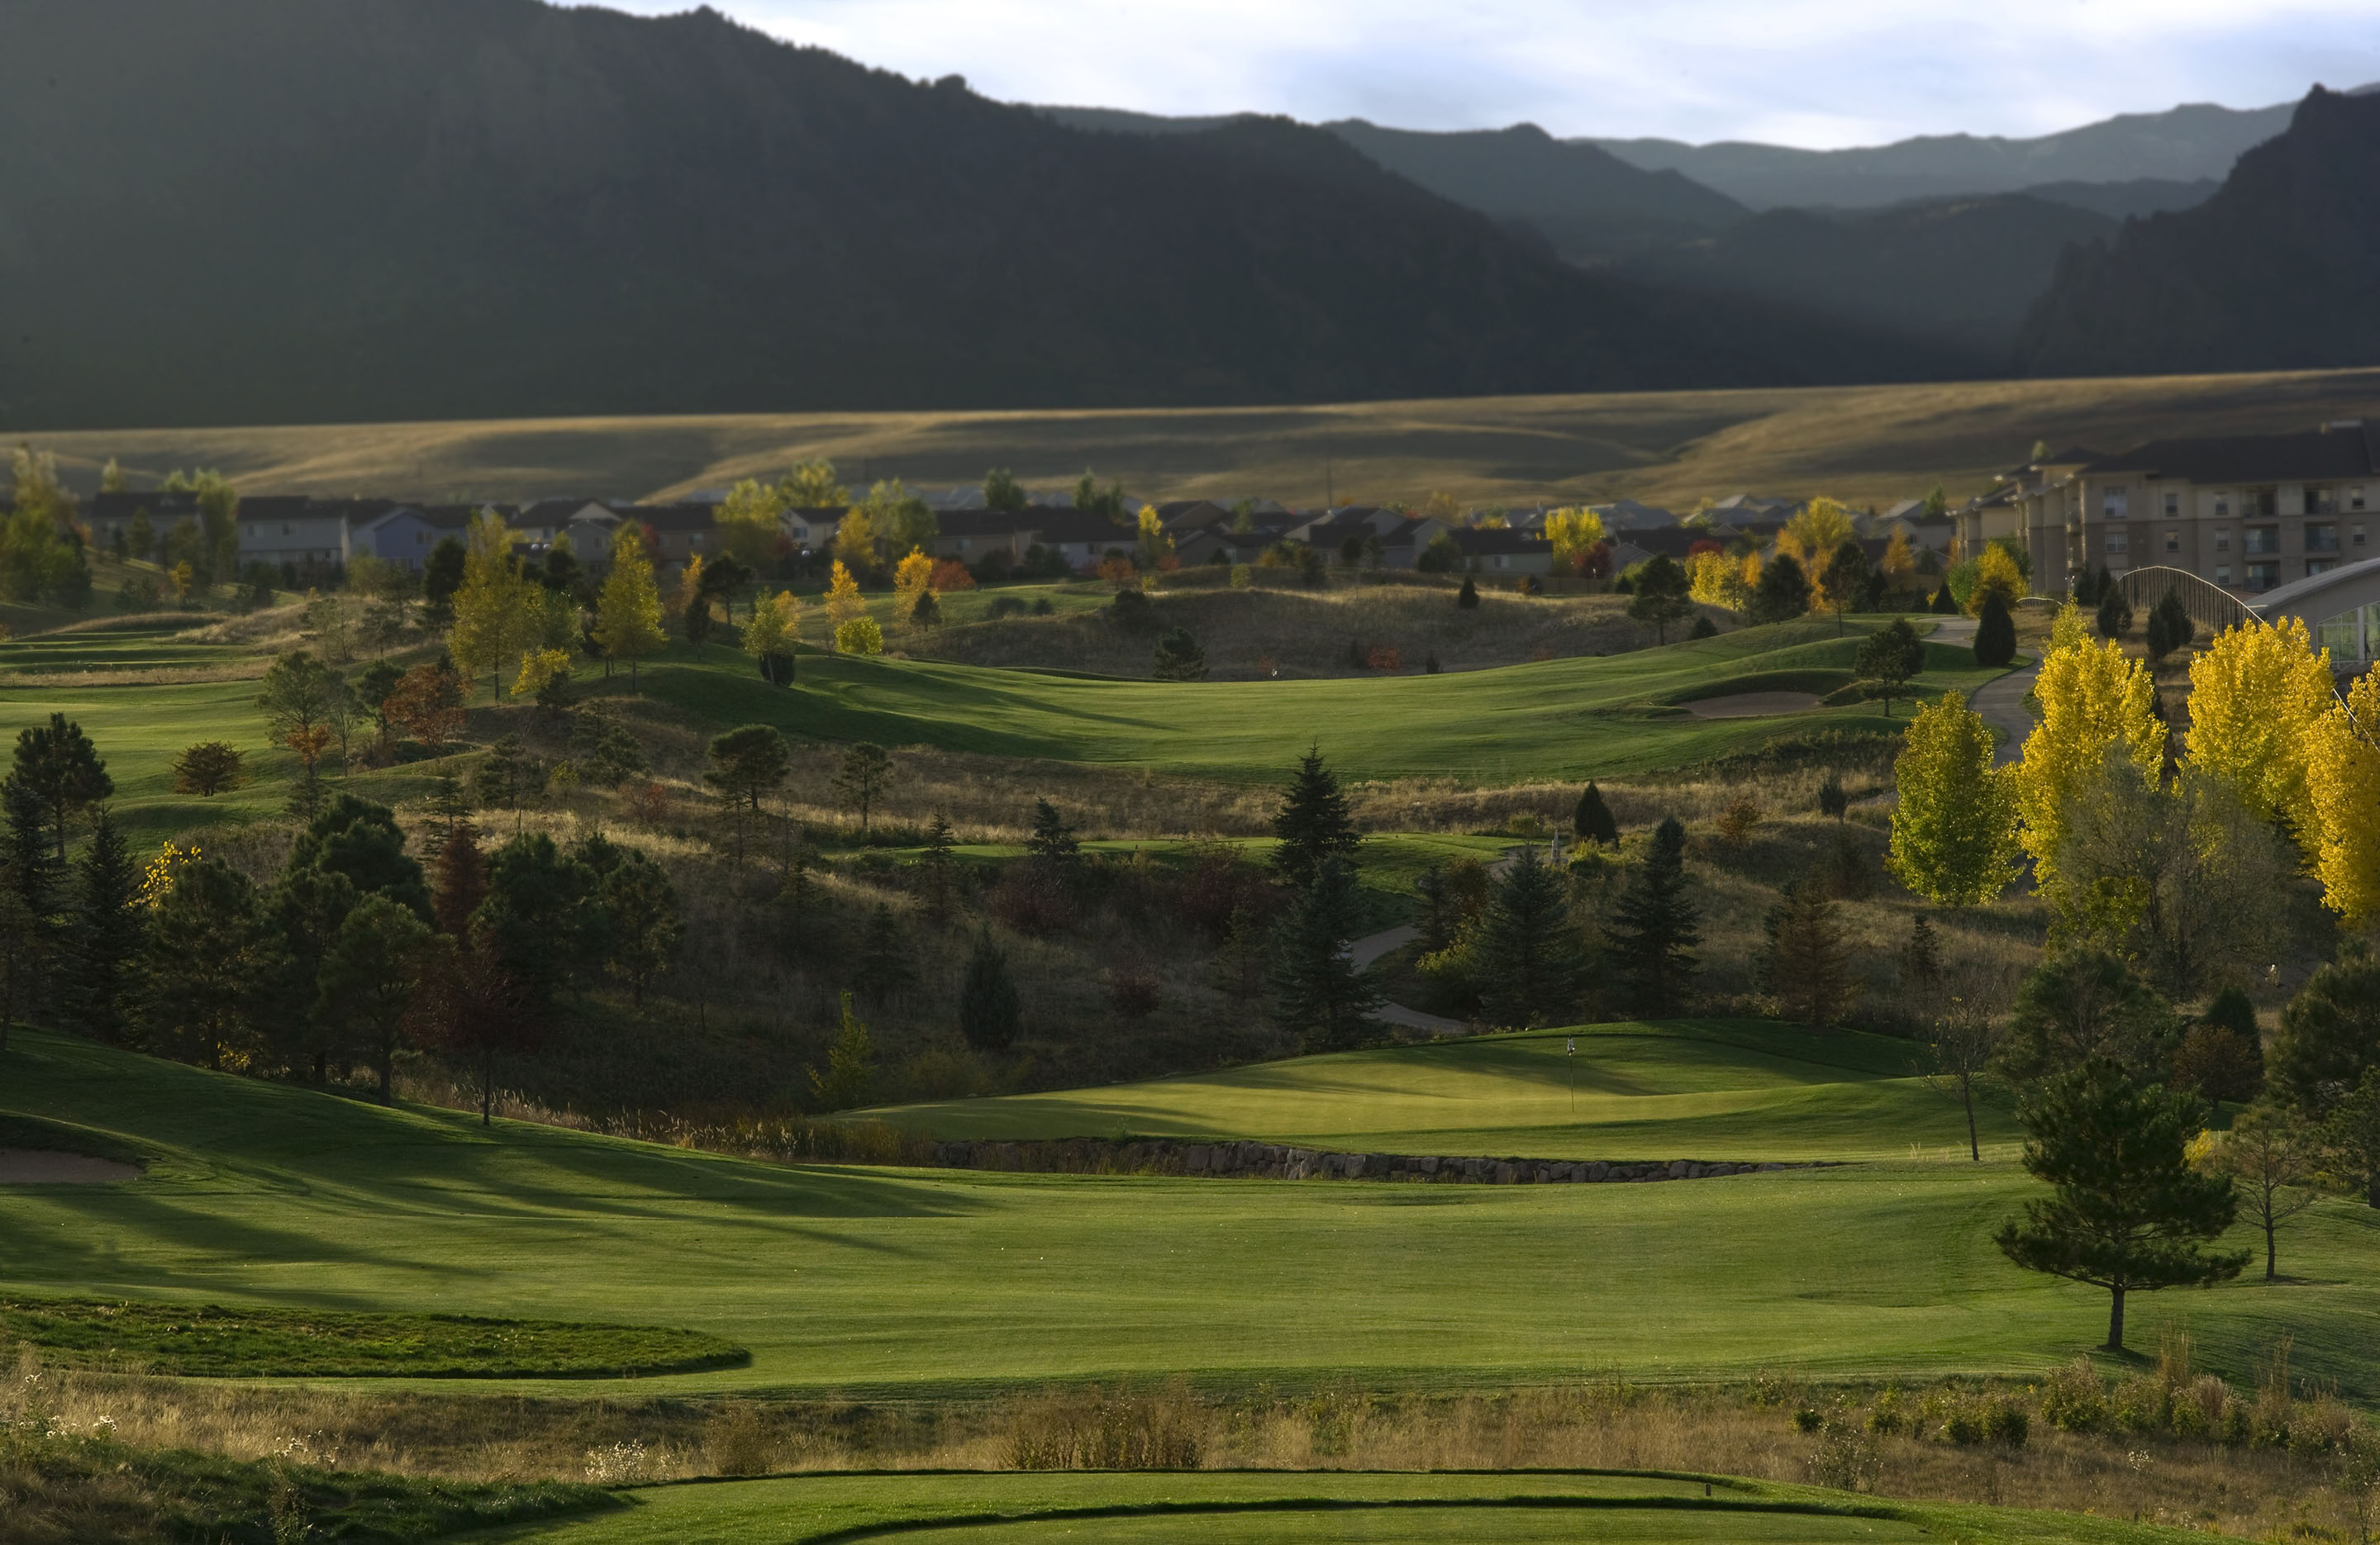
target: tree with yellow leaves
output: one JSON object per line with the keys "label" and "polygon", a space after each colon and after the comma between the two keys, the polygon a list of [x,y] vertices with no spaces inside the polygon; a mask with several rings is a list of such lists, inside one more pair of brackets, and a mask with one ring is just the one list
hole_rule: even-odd
{"label": "tree with yellow leaves", "polygon": [[1136,519],[1136,537],[1140,566],[1154,573],[1163,557],[1174,550],[1173,540],[1162,529],[1161,518],[1153,505],[1144,504],[1139,510]]}
{"label": "tree with yellow leaves", "polygon": [[1815,499],[1790,519],[1777,539],[1777,551],[1792,557],[1814,580],[1843,541],[1856,539],[1856,530],[1846,508],[1837,501],[1824,497]]}
{"label": "tree with yellow leaves", "polygon": [[837,571],[872,571],[877,561],[877,545],[879,534],[874,516],[865,504],[855,504],[849,509],[837,526],[832,548]]}
{"label": "tree with yellow leaves", "polygon": [[1738,558],[1716,551],[1706,551],[1691,555],[1686,561],[1690,597],[1698,603],[1740,611],[1748,604],[1753,586],[1756,585],[1759,561],[1755,553]]}
{"label": "tree with yellow leaves", "polygon": [[2058,892],[2058,858],[2070,815],[2086,782],[2099,775],[2112,749],[2120,753],[2145,785],[2155,786],[2162,772],[2166,728],[2155,715],[2155,687],[2144,666],[2125,657],[2119,645],[2082,643],[2045,654],[2034,689],[2041,719],[2025,742],[2022,760],[2009,770],[2021,823],[2020,844],[2034,860],[2036,887],[2053,898]]}
{"label": "tree with yellow leaves", "polygon": [[848,567],[839,558],[832,565],[829,587],[824,600],[830,632],[839,642],[844,625],[864,616],[866,609],[856,580]]}
{"label": "tree with yellow leaves", "polygon": [[836,626],[834,633],[834,643],[837,652],[847,655],[872,656],[881,654],[883,644],[880,627],[873,618],[862,615]]}
{"label": "tree with yellow leaves", "polygon": [[2091,624],[2077,603],[2070,597],[2060,605],[2053,619],[2048,647],[2051,652],[2082,646],[2089,640]]}
{"label": "tree with yellow leaves", "polygon": [[631,666],[632,686],[636,683],[638,659],[661,648],[665,640],[662,623],[662,606],[641,526],[627,521],[614,534],[611,569],[599,598],[594,638],[608,661],[625,660]]}
{"label": "tree with yellow leaves", "polygon": [[1979,616],[1989,596],[1998,594],[2003,605],[2012,610],[2026,592],[2028,584],[2017,561],[2006,549],[1997,544],[1988,544],[1976,559],[1975,580],[1967,600],[1967,608],[1971,614]]}
{"label": "tree with yellow leaves", "polygon": [[1606,531],[1601,517],[1593,511],[1581,507],[1567,507],[1552,511],[1544,521],[1542,531],[1553,549],[1553,569],[1558,574],[1577,572],[1580,559],[1598,542],[1605,540]]}
{"label": "tree with yellow leaves", "polygon": [[1920,706],[1894,766],[1897,794],[1886,867],[1912,891],[1939,905],[1956,907],[1987,902],[2016,875],[2017,840],[2010,779],[1993,766],[1994,743],[1987,725],[1953,693]]}
{"label": "tree with yellow leaves", "polygon": [[2307,766],[2316,728],[2335,704],[2327,651],[2314,652],[2303,621],[2292,618],[2279,624],[2251,623],[2224,630],[2190,665],[2192,725],[2186,740],[2190,766],[2231,788],[2242,803],[2265,818],[2285,820],[2312,849],[2316,823],[2307,794]]}
{"label": "tree with yellow leaves", "polygon": [[501,696],[503,669],[540,644],[545,633],[545,594],[542,586],[526,577],[513,550],[515,535],[495,510],[483,510],[470,524],[463,579],[453,598],[454,621],[447,642],[450,654],[467,682],[481,673],[491,677],[492,696]]}
{"label": "tree with yellow leaves", "polygon": [[898,622],[913,627],[927,626],[927,617],[919,615],[922,608],[929,617],[934,610],[929,600],[934,561],[919,549],[914,548],[895,567],[894,577],[895,600],[894,616]]}
{"label": "tree with yellow leaves", "polygon": [[513,696],[535,698],[557,678],[569,673],[570,655],[563,649],[548,647],[530,651],[523,656],[519,672],[512,690]]}
{"label": "tree with yellow leaves", "polygon": [[804,509],[827,509],[849,506],[852,501],[849,490],[838,478],[833,463],[826,458],[817,458],[795,464],[777,487],[777,491],[784,505]]}
{"label": "tree with yellow leaves", "polygon": [[756,572],[775,557],[783,533],[782,515],[787,501],[782,487],[765,487],[755,479],[744,479],[733,487],[716,513],[715,521],[724,549]]}
{"label": "tree with yellow leaves", "polygon": [[799,601],[788,591],[756,599],[740,641],[743,651],[752,658],[764,679],[777,685],[790,685],[795,676],[795,645],[798,635]]}
{"label": "tree with yellow leaves", "polygon": [[2314,872],[2324,887],[2324,903],[2350,925],[2363,926],[2380,915],[2380,668],[2354,681],[2342,702],[2333,701],[2309,736],[2305,778]]}

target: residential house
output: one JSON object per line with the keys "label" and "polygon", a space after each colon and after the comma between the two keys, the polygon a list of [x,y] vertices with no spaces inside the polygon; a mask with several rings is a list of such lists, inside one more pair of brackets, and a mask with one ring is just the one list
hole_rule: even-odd
{"label": "residential house", "polygon": [[1651,531],[1679,525],[1679,518],[1671,512],[1627,499],[1622,499],[1609,504],[1589,506],[1590,511],[1598,516],[1608,533]]}
{"label": "residential house", "polygon": [[1190,533],[1175,540],[1175,553],[1184,565],[1256,563],[1266,550],[1282,539],[1279,533],[1267,531],[1235,532],[1226,527],[1208,526]]}
{"label": "residential house", "polygon": [[155,540],[161,543],[169,531],[183,521],[199,522],[201,516],[195,494],[188,492],[134,491],[125,490],[95,493],[83,506],[82,514],[95,545],[111,549],[119,536],[128,538],[134,518],[146,513]]}
{"label": "residential house", "polygon": [[1547,575],[1552,569],[1552,545],[1540,534],[1509,528],[1480,528],[1462,527],[1451,529],[1451,537],[1462,554],[1463,570],[1470,573]]}
{"label": "residential house", "polygon": [[321,571],[349,561],[349,509],[345,501],[319,501],[301,495],[249,495],[239,498],[236,520],[240,564],[261,562],[299,572]]}
{"label": "residential house", "polygon": [[[825,550],[832,542],[842,521],[848,513],[847,506],[790,507],[782,513],[781,521],[786,537],[797,553],[814,553]],[[941,517],[946,525],[951,517]]]}
{"label": "residential house", "polygon": [[2267,592],[2380,552],[2372,534],[2380,517],[2380,440],[2363,420],[2340,420],[2301,432],[2157,441],[2112,456],[2070,453],[2045,461],[2016,496],[2017,526],[2034,559],[2034,584],[2046,590],[2070,585],[2087,567],[2117,573],[2152,565],[2180,569],[2240,593]]}
{"label": "residential house", "polygon": [[1120,525],[1094,512],[1068,508],[1046,510],[1035,518],[1036,543],[1062,559],[1068,566],[1079,570],[1092,569],[1111,551],[1130,555],[1137,550],[1137,534],[1134,527]]}
{"label": "residential house", "polygon": [[978,508],[941,513],[937,535],[924,546],[933,557],[954,559],[970,566],[997,552],[1013,564],[1036,542],[1039,529],[1048,520],[1047,513],[1027,512],[1012,513]]}

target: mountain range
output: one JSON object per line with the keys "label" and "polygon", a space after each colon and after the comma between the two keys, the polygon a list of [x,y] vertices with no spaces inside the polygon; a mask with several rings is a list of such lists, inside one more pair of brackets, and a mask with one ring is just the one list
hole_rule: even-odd
{"label": "mountain range", "polygon": [[[1199,404],[1943,378],[2130,357],[2260,360],[2260,329],[2282,328],[2290,358],[2307,352],[2300,319],[2226,288],[2287,281],[2325,302],[2360,297],[2369,240],[2296,264],[2221,255],[2276,228],[2315,241],[2363,227],[2374,98],[2315,97],[2201,207],[2252,211],[2259,232],[2196,217],[2216,151],[2123,159],[2106,134],[2025,164],[2069,180],[1856,209],[1778,209],[1531,126],[1459,135],[1235,115],[1199,121],[990,103],[956,77],[923,83],[767,37],[705,10],[653,19],[522,0],[16,0],[0,10],[0,420],[17,428],[858,408]],[[2168,148],[2187,136],[2172,125],[2130,142]],[[2191,305],[2162,315],[2120,290]],[[2330,353],[2363,349],[2350,326]]]}

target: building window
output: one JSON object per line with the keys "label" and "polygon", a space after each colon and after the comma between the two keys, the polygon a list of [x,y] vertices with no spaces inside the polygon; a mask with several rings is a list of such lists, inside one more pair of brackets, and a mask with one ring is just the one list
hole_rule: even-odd
{"label": "building window", "polygon": [[2104,518],[2114,519],[2122,519],[2128,516],[2129,491],[2127,486],[2112,486],[2103,489],[2102,501]]}
{"label": "building window", "polygon": [[2214,534],[2214,549],[2219,552],[2230,551],[2230,533],[2228,528],[2216,530]]}
{"label": "building window", "polygon": [[2352,547],[2362,548],[2366,543],[2365,526],[2362,525],[2355,525],[2350,527],[2350,542]]}
{"label": "building window", "polygon": [[2308,524],[2304,528],[2305,550],[2310,553],[2336,553],[2338,549],[2338,527],[2331,524]]}
{"label": "building window", "polygon": [[2230,494],[2227,491],[2219,491],[2215,495],[2214,514],[2219,518],[2228,518],[2231,512]]}
{"label": "building window", "polygon": [[2277,554],[2279,547],[2277,526],[2251,526],[2244,529],[2243,551],[2251,555]]}
{"label": "building window", "polygon": [[2249,562],[2246,566],[2246,582],[2251,588],[2267,588],[2277,584],[2279,576],[2279,564],[2276,561]]}
{"label": "building window", "polygon": [[2231,581],[2231,566],[2228,563],[2216,564],[2216,578],[2217,585],[2228,585]]}
{"label": "building window", "polygon": [[2168,490],[2163,494],[2164,513],[2168,517],[2177,517],[2180,513],[2180,496],[2178,491]]}
{"label": "building window", "polygon": [[2127,556],[2129,549],[2129,533],[2121,531],[2111,531],[2105,534],[2105,552],[2110,557]]}
{"label": "building window", "polygon": [[2322,619],[2316,627],[2316,646],[2328,650],[2333,661],[2363,658],[2362,628],[2362,613],[2358,610]]}
{"label": "building window", "polygon": [[2180,550],[2180,535],[2177,529],[2168,528],[2165,534],[2165,551],[2168,554],[2178,554]]}
{"label": "building window", "polygon": [[2316,559],[2307,561],[2306,567],[2309,577],[2326,573],[2336,566],[2335,561]]}
{"label": "building window", "polygon": [[2362,487],[2359,486],[2349,489],[2349,509],[2360,511],[2366,509],[2366,489]]}

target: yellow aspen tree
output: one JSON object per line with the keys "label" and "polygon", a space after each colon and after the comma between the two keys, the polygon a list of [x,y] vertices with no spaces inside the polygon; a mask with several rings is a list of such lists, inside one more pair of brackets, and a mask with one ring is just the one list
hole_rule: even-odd
{"label": "yellow aspen tree", "polygon": [[2305,779],[2314,874],[2324,887],[2324,903],[2350,924],[2362,926],[2380,916],[2380,670],[2360,677],[2350,685],[2344,703],[2333,701],[2309,736]]}
{"label": "yellow aspen tree", "polygon": [[1915,588],[1917,576],[1915,557],[1905,530],[1895,529],[1878,565],[1888,586],[1893,591],[1905,591]]}
{"label": "yellow aspen tree", "polygon": [[[448,649],[466,682],[483,673],[492,679],[492,695],[501,696],[502,668],[529,646],[533,626],[541,633],[542,598],[539,587],[522,576],[513,551],[513,534],[499,514],[485,510],[470,524],[463,578],[453,598],[454,622],[448,636]],[[524,614],[533,606],[539,615],[534,624]]]}
{"label": "yellow aspen tree", "polygon": [[1791,518],[1779,537],[1779,552],[1791,554],[1816,580],[1816,572],[1844,541],[1856,537],[1856,530],[1846,508],[1837,501],[1824,497],[1812,500],[1804,509]]}
{"label": "yellow aspen tree", "polygon": [[634,684],[638,659],[660,649],[664,642],[661,601],[641,528],[633,522],[623,524],[613,537],[611,571],[600,594],[594,638],[608,660],[629,662]]}
{"label": "yellow aspen tree", "polygon": [[2069,597],[2054,615],[2048,647],[2051,652],[2082,646],[2089,641],[2091,623],[2083,615],[2078,603]]}
{"label": "yellow aspen tree", "polygon": [[558,676],[568,673],[571,657],[564,650],[557,648],[544,648],[528,652],[523,657],[520,670],[512,690],[512,695],[518,697],[534,697]]}
{"label": "yellow aspen tree", "polygon": [[690,557],[682,573],[680,580],[670,599],[669,610],[682,616],[705,600],[702,592],[703,558],[698,553]]}
{"label": "yellow aspen tree", "polygon": [[1968,599],[1970,614],[1980,615],[1988,595],[1998,592],[2004,605],[2013,608],[2026,592],[2027,583],[2015,559],[2002,547],[1988,544],[1977,559],[1976,579]]}
{"label": "yellow aspen tree", "polygon": [[792,679],[794,649],[798,634],[799,602],[789,591],[758,598],[740,639],[740,648],[754,660],[764,678],[776,684],[787,684]]}
{"label": "yellow aspen tree", "polygon": [[714,522],[725,549],[747,566],[758,570],[776,555],[784,530],[781,517],[787,500],[781,487],[766,487],[753,478],[735,483],[718,510]]}
{"label": "yellow aspen tree", "polygon": [[1600,516],[1591,510],[1581,507],[1568,507],[1554,511],[1546,517],[1542,530],[1553,549],[1556,573],[1569,572],[1574,565],[1576,557],[1605,538],[1606,531]]}
{"label": "yellow aspen tree", "polygon": [[2307,763],[2315,727],[2336,704],[2327,651],[2314,652],[2302,620],[2291,618],[2277,625],[2252,624],[2227,629],[2190,662],[2191,719],[2186,755],[2191,767],[2230,787],[2245,806],[2265,817],[2286,819],[2311,849],[2314,821],[2306,791]]}
{"label": "yellow aspen tree", "polygon": [[857,582],[845,563],[839,559],[832,563],[825,603],[829,629],[838,641],[839,648],[842,631],[846,624],[862,618],[867,606],[860,595]]}
{"label": "yellow aspen tree", "polygon": [[1953,693],[1921,706],[1911,723],[1894,769],[1898,794],[1886,865],[1910,890],[1939,905],[1958,907],[1987,902],[2017,875],[2016,815],[2010,779],[1993,766],[1994,744],[1988,726]]}
{"label": "yellow aspen tree", "polygon": [[2112,642],[2078,645],[2046,654],[2034,689],[2041,719],[2026,741],[2021,761],[2010,769],[2021,824],[2019,843],[2034,860],[2036,887],[2052,894],[2058,887],[2057,858],[2074,802],[2084,783],[2101,769],[2111,748],[2120,750],[2147,786],[2154,787],[2162,772],[2166,728],[2154,713],[2155,689],[2147,670]]}
{"label": "yellow aspen tree", "polygon": [[914,546],[894,568],[895,604],[893,616],[897,623],[905,627],[918,628],[928,625],[929,620],[918,616],[920,602],[930,594],[934,561]]}

